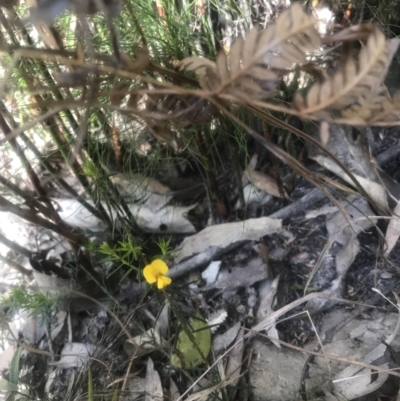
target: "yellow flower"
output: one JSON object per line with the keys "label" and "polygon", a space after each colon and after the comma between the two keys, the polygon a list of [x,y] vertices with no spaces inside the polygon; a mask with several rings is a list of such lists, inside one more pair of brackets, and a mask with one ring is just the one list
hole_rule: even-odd
{"label": "yellow flower", "polygon": [[157,283],[158,289],[161,289],[168,285],[172,282],[171,278],[167,277],[166,275],[168,271],[168,267],[165,262],[159,259],[155,259],[151,264],[146,266],[143,271],[143,274],[146,280],[150,284]]}

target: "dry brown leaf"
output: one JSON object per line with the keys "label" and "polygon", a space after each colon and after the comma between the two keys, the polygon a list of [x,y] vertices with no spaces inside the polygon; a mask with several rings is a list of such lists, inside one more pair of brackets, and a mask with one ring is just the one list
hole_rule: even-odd
{"label": "dry brown leaf", "polygon": [[387,243],[387,248],[384,253],[384,257],[388,257],[390,253],[396,244],[400,235],[400,202],[398,202],[393,212],[393,215],[388,225],[385,238]]}
{"label": "dry brown leaf", "polygon": [[248,95],[254,98],[267,98],[275,88],[279,75],[277,70],[285,70],[292,67],[296,64],[302,64],[306,62],[306,52],[316,49],[320,44],[320,39],[314,26],[315,20],[309,15],[305,13],[299,3],[295,3],[280,15],[275,24],[262,31],[252,28],[244,40],[241,36],[235,40],[231,47],[229,58],[224,52],[220,52],[215,62],[199,57],[192,57],[184,59],[181,63],[181,69],[194,72],[199,75],[202,88],[217,94],[229,94],[242,97]]}
{"label": "dry brown leaf", "polygon": [[294,106],[304,114],[315,114],[325,109],[336,110],[342,110],[351,105],[363,96],[374,96],[379,89],[385,75],[389,49],[384,35],[377,26],[370,35],[364,48],[360,51],[358,59],[349,58],[343,66],[343,68],[327,80],[321,83],[315,83],[310,89],[305,97],[297,93],[294,100]]}
{"label": "dry brown leaf", "polygon": [[[282,196],[280,192],[279,187],[276,182],[276,180],[265,174],[254,170],[256,166],[258,158],[258,154],[254,154],[250,161],[250,162],[243,174],[242,181],[243,183],[247,183],[246,179],[249,181],[259,190],[276,197],[280,197]],[[285,198],[287,198],[287,194],[285,191],[284,194]]]}
{"label": "dry brown leaf", "polygon": [[[254,186],[258,189],[271,195],[275,197],[281,197],[278,185],[274,179],[263,173],[256,171],[247,171],[243,172],[247,179],[251,181]],[[285,192],[285,198],[287,195]]]}

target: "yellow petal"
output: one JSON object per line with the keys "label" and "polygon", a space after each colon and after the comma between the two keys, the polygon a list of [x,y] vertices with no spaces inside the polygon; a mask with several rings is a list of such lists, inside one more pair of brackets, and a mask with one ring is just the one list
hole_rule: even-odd
{"label": "yellow petal", "polygon": [[172,280],[171,278],[164,276],[159,276],[157,282],[158,289],[161,289],[170,284],[171,284]]}
{"label": "yellow petal", "polygon": [[157,259],[153,261],[151,265],[158,274],[165,275],[168,271],[168,267],[165,262],[159,259]]}
{"label": "yellow petal", "polygon": [[143,273],[145,280],[150,284],[152,284],[156,282],[157,280],[157,273],[153,267],[152,265],[148,265],[144,268]]}

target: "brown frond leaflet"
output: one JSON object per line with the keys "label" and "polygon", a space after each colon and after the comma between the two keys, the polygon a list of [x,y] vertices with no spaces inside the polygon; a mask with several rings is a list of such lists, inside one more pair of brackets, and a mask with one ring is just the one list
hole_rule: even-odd
{"label": "brown frond leaflet", "polygon": [[366,24],[361,24],[348,27],[341,30],[333,34],[326,36],[322,39],[322,44],[331,44],[339,42],[343,42],[361,40],[365,40],[369,37],[371,33],[373,33],[376,28],[374,24],[368,23],[364,23]]}
{"label": "brown frond leaflet", "polygon": [[181,69],[194,72],[199,75],[200,86],[214,94],[229,94],[239,98],[245,98],[249,97],[260,99],[269,97],[273,94],[281,72],[290,68],[297,64],[302,64],[306,62],[306,52],[311,51],[319,47],[320,43],[320,38],[314,26],[315,22],[313,18],[305,13],[299,3],[295,3],[280,15],[275,24],[262,31],[253,28],[247,34],[246,38],[239,37],[234,41],[228,58],[223,51],[218,54],[216,62],[198,57],[185,58],[181,63]]}
{"label": "brown frond leaflet", "polygon": [[321,83],[315,83],[304,97],[298,93],[295,97],[294,106],[304,115],[312,115],[316,116],[325,109],[334,110],[338,111],[343,110],[351,105],[362,97],[370,97],[375,95],[379,90],[385,74],[388,62],[388,47],[383,33],[376,27],[369,37],[363,49],[361,50],[357,59],[349,58],[340,70],[327,80]]}
{"label": "brown frond leaflet", "polygon": [[385,120],[390,116],[394,117],[393,112],[394,112],[393,103],[386,93],[382,93],[371,97],[363,97],[361,98],[349,108],[342,112],[342,117],[351,120],[354,125],[357,121],[361,126],[366,123],[371,125],[375,122]]}

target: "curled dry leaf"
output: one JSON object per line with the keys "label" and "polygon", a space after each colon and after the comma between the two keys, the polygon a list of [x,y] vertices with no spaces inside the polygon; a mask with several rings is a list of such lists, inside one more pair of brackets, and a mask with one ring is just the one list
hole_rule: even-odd
{"label": "curled dry leaf", "polygon": [[379,90],[385,75],[388,62],[388,47],[384,35],[378,27],[375,27],[368,38],[366,44],[360,52],[358,59],[349,58],[339,71],[331,77],[322,83],[318,82],[313,85],[305,96],[297,93],[294,100],[294,105],[302,114],[317,115],[325,109],[336,110],[343,110],[351,105],[363,96],[370,96],[376,94]]}
{"label": "curled dry leaf", "polygon": [[[271,177],[261,172],[256,171],[252,171],[246,170],[244,174],[248,180],[250,180],[255,187],[260,190],[275,197],[281,197],[280,191],[278,186],[275,180]],[[285,198],[287,198],[287,194],[284,192]]]}
{"label": "curled dry leaf", "polygon": [[387,247],[384,254],[385,257],[388,257],[393,248],[396,244],[400,235],[400,202],[398,202],[393,212],[392,218],[391,218],[388,226],[387,229],[385,237],[387,245]]}
{"label": "curled dry leaf", "polygon": [[239,37],[234,42],[230,51],[229,57],[222,51],[217,55],[216,63],[201,57],[192,57],[184,59],[181,63],[181,69],[194,72],[199,75],[202,88],[216,94],[230,94],[240,98],[246,97],[257,98],[265,98],[271,95],[279,78],[278,71],[290,68],[297,64],[302,64],[306,62],[306,52],[316,49],[320,43],[320,39],[314,25],[315,21],[311,16],[305,13],[299,3],[294,3],[290,8],[282,13],[274,24],[261,32],[254,28],[247,33],[246,39]]}
{"label": "curled dry leaf", "polygon": [[[281,197],[282,195],[276,180],[265,174],[261,172],[255,171],[256,163],[257,165],[258,156],[256,153],[251,159],[249,164],[243,174],[242,181],[244,184],[248,180],[259,190],[276,197]],[[287,193],[282,187],[283,195],[287,199]]]}

